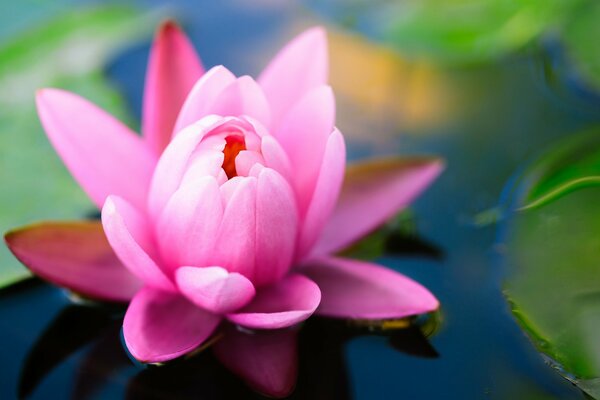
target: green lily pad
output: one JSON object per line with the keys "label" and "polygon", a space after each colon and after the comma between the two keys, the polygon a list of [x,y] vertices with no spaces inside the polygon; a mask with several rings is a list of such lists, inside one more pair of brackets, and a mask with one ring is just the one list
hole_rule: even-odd
{"label": "green lily pad", "polygon": [[386,39],[403,52],[419,56],[432,57],[439,61],[461,64],[487,62],[540,43],[545,37],[557,38],[564,48],[570,61],[575,65],[577,80],[600,91],[600,50],[596,38],[600,37],[600,3],[595,0],[433,0],[412,1],[401,2]]}
{"label": "green lily pad", "polygon": [[[41,87],[60,87],[83,95],[122,119],[128,120],[126,107],[121,97],[102,74],[101,69],[110,58],[125,45],[148,35],[154,27],[154,21],[132,9],[112,6],[105,6],[71,11],[48,23],[29,30],[0,47],[0,106],[0,181],[4,185],[0,195],[0,232],[37,220],[80,218],[93,211],[94,207],[71,177],[47,140],[38,120],[34,100],[35,91]],[[0,246],[0,288],[29,276],[28,271],[17,262],[5,246]]]}
{"label": "green lily pad", "polygon": [[[506,223],[505,255],[509,273],[505,286],[505,295],[511,306],[511,311],[538,350],[543,353],[560,374],[577,385],[590,396],[600,398],[600,345],[597,340],[600,329],[600,201],[600,186],[584,186],[565,195],[555,197],[543,205],[516,212]],[[573,179],[587,169],[580,166],[600,165],[600,131],[571,137],[541,158],[534,166],[525,173],[519,191],[526,201],[538,198]]]}
{"label": "green lily pad", "polygon": [[600,34],[600,2],[596,1],[592,1],[587,3],[584,7],[579,8],[573,18],[568,21],[563,28],[562,36],[567,52],[576,64],[583,80],[592,84],[596,89],[600,90],[600,47],[598,41]]}
{"label": "green lily pad", "polygon": [[544,155],[543,159],[529,172],[528,179],[533,183],[526,196],[524,209],[541,207],[547,203],[567,194],[577,189],[589,186],[600,185],[600,128],[595,128],[583,134],[572,137],[566,142]]}
{"label": "green lily pad", "polygon": [[581,0],[491,0],[483,1],[461,0],[427,0],[423,1],[408,1],[400,11],[389,38],[402,50],[421,54],[427,54],[443,60],[458,62],[475,62],[486,61],[522,48],[545,32],[559,25],[569,14],[570,10],[579,4]]}

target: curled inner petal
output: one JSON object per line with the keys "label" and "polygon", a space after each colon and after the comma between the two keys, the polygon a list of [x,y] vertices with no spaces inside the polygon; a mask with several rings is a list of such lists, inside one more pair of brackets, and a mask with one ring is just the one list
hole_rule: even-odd
{"label": "curled inner petal", "polygon": [[[171,273],[183,266],[202,268],[218,266],[228,273],[237,273],[257,287],[269,286],[279,281],[290,269],[295,249],[299,227],[299,214],[294,191],[289,178],[289,163],[283,149],[259,122],[245,118],[208,116],[186,128],[174,138],[159,160],[153,181],[149,202],[150,213],[155,226],[155,233],[162,257]],[[204,308],[230,312],[242,304],[209,305],[203,304]],[[229,284],[240,283],[235,275],[210,286],[211,290],[220,287],[230,288]]]}

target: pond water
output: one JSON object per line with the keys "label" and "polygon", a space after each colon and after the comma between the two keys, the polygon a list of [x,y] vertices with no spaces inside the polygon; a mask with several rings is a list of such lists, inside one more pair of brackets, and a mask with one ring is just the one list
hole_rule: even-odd
{"label": "pond water", "polygon": [[[412,399],[416,398],[471,399],[481,398],[578,399],[584,396],[550,367],[518,327],[501,292],[505,272],[495,219],[502,217],[503,194],[515,174],[552,142],[600,121],[600,108],[597,99],[587,97],[561,73],[548,77],[547,64],[560,63],[560,53],[551,42],[540,51],[523,52],[492,63],[459,67],[402,58],[336,24],[336,8],[327,7],[320,2],[232,1],[169,2],[168,10],[180,19],[196,45],[206,66],[224,64],[238,74],[256,74],[276,49],[305,27],[324,23],[331,32],[332,82],[338,97],[338,125],[347,136],[350,159],[393,154],[434,154],[445,158],[448,167],[441,177],[412,207],[411,217],[417,239],[393,238],[401,250],[385,254],[377,261],[420,281],[441,300],[440,327],[427,339],[417,328],[389,333],[372,333],[338,322],[316,319],[309,321],[300,333],[300,380],[293,398]],[[259,398],[206,353],[187,363],[171,366],[163,370],[144,370],[130,362],[121,347],[117,314],[121,311],[73,306],[63,291],[34,280],[0,292],[0,360],[3,366],[0,376],[0,398],[9,399],[21,394],[34,398]],[[121,53],[106,71],[123,92],[134,113],[139,114],[145,65],[149,45],[148,41]],[[358,29],[376,39],[377,30],[368,19],[357,25]],[[146,8],[167,7],[167,1],[134,2]],[[370,74],[379,74],[377,79],[369,79]]]}

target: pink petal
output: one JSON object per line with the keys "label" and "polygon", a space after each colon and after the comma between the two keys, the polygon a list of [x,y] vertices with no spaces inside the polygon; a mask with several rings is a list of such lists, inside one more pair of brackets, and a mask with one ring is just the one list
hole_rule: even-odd
{"label": "pink petal", "polygon": [[223,201],[225,207],[231,200],[233,196],[237,191],[239,186],[245,182],[247,183],[250,182],[246,180],[246,177],[236,176],[228,180],[220,186],[220,190]]}
{"label": "pink petal", "polygon": [[177,135],[163,153],[156,166],[150,187],[148,199],[148,209],[151,216],[156,219],[157,218],[169,199],[179,186],[187,170],[190,158],[203,138],[205,134],[211,130],[215,125],[222,122],[222,117],[212,116],[193,124]]}
{"label": "pink petal", "polygon": [[298,213],[293,192],[287,181],[275,171],[269,168],[263,168],[258,175],[256,207],[256,227],[255,270],[254,281],[257,286],[261,286],[274,283],[281,279],[290,269],[295,248],[298,228]]}
{"label": "pink petal", "polygon": [[246,382],[251,388],[269,397],[282,398],[290,395],[295,386],[298,372],[298,329],[288,329],[253,332],[242,332],[230,325],[226,329],[223,338],[213,345],[213,350],[218,360],[227,368]]}
{"label": "pink petal", "polygon": [[214,249],[216,237],[223,215],[223,206],[219,186],[212,176],[205,177],[192,181],[178,189],[170,199],[162,213],[156,226],[156,234],[159,238],[159,242],[162,258],[172,271],[183,265],[204,266],[209,265],[209,258]]}
{"label": "pink petal", "polygon": [[255,151],[244,150],[239,152],[235,159],[236,171],[237,175],[244,176],[248,176],[250,173],[250,171],[255,164],[259,164],[264,165],[265,161],[261,154]]}
{"label": "pink petal", "polygon": [[298,260],[308,254],[319,237],[333,210],[336,204],[343,182],[346,163],[346,156],[344,139],[341,133],[336,129],[329,137],[318,178],[309,208],[304,219],[300,235],[296,257]]}
{"label": "pink petal", "polygon": [[312,280],[300,275],[289,275],[276,284],[259,291],[253,301],[243,309],[235,313],[228,314],[227,318],[231,321],[245,327],[259,329],[275,329],[289,327],[307,319],[315,310],[319,304],[321,296],[319,288]]}
{"label": "pink petal", "polygon": [[306,31],[298,36],[282,49],[261,74],[258,80],[266,95],[272,110],[273,127],[276,127],[285,115],[294,105],[301,98],[310,90],[316,87],[327,83],[328,73],[328,55],[326,34],[323,28],[316,27]]}
{"label": "pink petal", "polygon": [[129,272],[117,258],[105,237],[101,222],[50,222],[33,225],[9,232],[5,236],[6,244],[16,257],[35,274],[51,282],[88,297],[111,301],[129,301],[141,286],[141,281]]}
{"label": "pink petal", "polygon": [[222,166],[224,158],[224,154],[222,151],[214,150],[203,150],[196,153],[189,163],[181,181],[180,186],[181,187],[207,177],[214,177],[216,180],[222,172],[223,174]]}
{"label": "pink petal", "polygon": [[174,285],[161,270],[156,261],[156,253],[152,237],[152,230],[146,221],[146,217],[123,199],[115,196],[109,196],[102,210],[102,222],[107,239],[113,249],[119,258],[127,268],[147,285],[159,289],[175,291]]}
{"label": "pink petal", "polygon": [[57,89],[43,89],[38,92],[36,98],[38,113],[50,141],[75,179],[100,209],[109,194],[119,195],[137,206],[144,206],[151,177],[156,161],[155,155],[147,148],[139,137],[123,124],[99,108],[77,95]]}
{"label": "pink petal", "polygon": [[265,161],[265,165],[277,171],[290,182],[291,176],[291,168],[290,161],[287,155],[276,140],[271,136],[266,136],[262,138],[261,145],[261,152]]}
{"label": "pink petal", "polygon": [[184,103],[178,116],[173,133],[175,135],[187,126],[199,120],[210,113],[210,109],[223,90],[235,81],[236,77],[228,70],[222,66],[216,66],[211,69],[195,84]]}
{"label": "pink petal", "polygon": [[293,174],[293,181],[298,200],[301,215],[304,215],[310,203],[319,173],[328,139],[334,128],[335,114],[335,102],[331,88],[327,86],[319,86],[308,93],[296,104],[283,121],[275,136],[288,156]]}
{"label": "pink petal", "polygon": [[146,79],[143,107],[142,131],[150,147],[156,154],[160,154],[170,141],[178,114],[187,96],[194,84],[203,75],[203,68],[197,54],[189,40],[174,21],[168,21],[160,27],[151,51]]}
{"label": "pink petal", "polygon": [[234,311],[244,306],[250,302],[256,293],[253,285],[249,280],[239,273],[230,273],[226,270],[218,266],[201,268],[195,267],[181,267],[176,272],[176,279],[178,286],[182,293],[192,302],[198,306],[216,314],[220,314]]}
{"label": "pink petal", "polygon": [[[231,192],[231,197],[228,202],[224,212],[221,226],[216,235],[216,241],[210,265],[219,265],[231,272],[238,272],[253,281],[255,270],[256,216],[256,195],[257,179],[252,177],[238,177],[222,187],[222,192]],[[234,185],[233,191],[227,189]]]}
{"label": "pink petal", "polygon": [[270,124],[270,108],[265,96],[260,86],[249,76],[242,76],[227,86],[220,94],[209,109],[207,113],[225,116],[248,116],[258,121],[267,128]]}
{"label": "pink petal", "polygon": [[316,313],[320,315],[343,318],[372,319],[381,319],[400,318],[435,311],[439,305],[438,301],[426,288],[407,277],[393,270],[368,262],[339,258],[322,258],[309,262],[298,270],[314,280],[319,286],[322,292],[322,299]]}
{"label": "pink petal", "polygon": [[166,292],[146,287],[139,291],[130,304],[125,316],[123,324],[123,333],[126,345],[129,351],[137,360],[148,363],[157,363],[167,361],[189,353],[203,343],[213,332],[220,321],[219,317],[197,307],[178,294]]}
{"label": "pink petal", "polygon": [[406,207],[423,191],[427,188],[443,169],[443,163],[438,159],[422,159],[394,159],[365,162],[350,166],[347,171],[339,200],[312,253],[314,255],[321,255],[330,254],[343,249],[379,226]]}

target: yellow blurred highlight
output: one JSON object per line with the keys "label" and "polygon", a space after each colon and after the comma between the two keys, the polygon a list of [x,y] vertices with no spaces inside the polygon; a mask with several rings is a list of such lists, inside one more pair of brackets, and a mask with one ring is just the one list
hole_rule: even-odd
{"label": "yellow blurred highlight", "polygon": [[359,138],[367,136],[371,138],[388,137],[404,130],[418,131],[431,129],[444,123],[451,114],[450,104],[452,103],[446,81],[440,70],[427,61],[414,61],[406,60],[390,49],[370,42],[354,34],[328,29],[331,64],[330,80],[338,101],[338,122],[345,135]]}
{"label": "yellow blurred highlight", "polygon": [[361,319],[351,320],[349,322],[350,325],[355,327],[364,328],[375,331],[386,331],[391,330],[404,329],[408,328],[412,326],[412,318],[403,318],[401,319],[375,320],[365,320]]}

